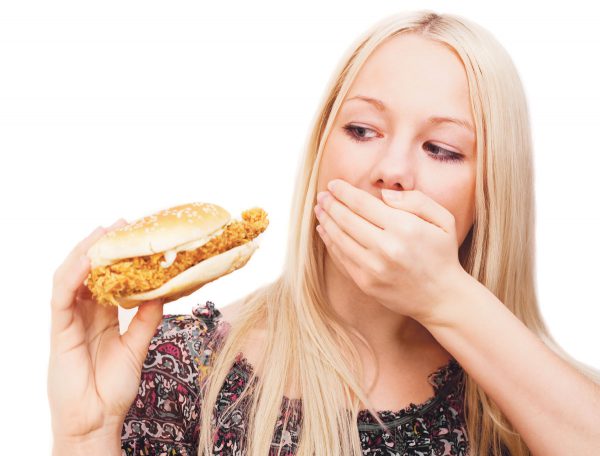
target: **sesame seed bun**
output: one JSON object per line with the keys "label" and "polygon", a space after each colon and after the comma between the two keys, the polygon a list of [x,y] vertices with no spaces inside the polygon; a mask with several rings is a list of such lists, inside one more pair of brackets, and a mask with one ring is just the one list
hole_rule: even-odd
{"label": "sesame seed bun", "polygon": [[139,219],[108,233],[96,242],[90,249],[87,254],[91,261],[91,268],[109,265],[126,258],[149,255],[165,251],[189,242],[201,240],[208,241],[208,237],[229,222],[231,217],[228,211],[218,205],[209,203],[194,202],[173,207]]}

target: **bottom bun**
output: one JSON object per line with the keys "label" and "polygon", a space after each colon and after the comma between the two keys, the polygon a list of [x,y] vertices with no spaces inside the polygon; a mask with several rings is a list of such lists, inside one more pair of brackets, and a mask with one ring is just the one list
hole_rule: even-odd
{"label": "bottom bun", "polygon": [[173,301],[192,293],[204,285],[244,266],[257,248],[258,244],[253,240],[248,242],[202,261],[174,277],[157,289],[125,297],[116,298],[120,306],[126,309],[130,309],[138,306],[144,302],[163,297],[164,304]]}

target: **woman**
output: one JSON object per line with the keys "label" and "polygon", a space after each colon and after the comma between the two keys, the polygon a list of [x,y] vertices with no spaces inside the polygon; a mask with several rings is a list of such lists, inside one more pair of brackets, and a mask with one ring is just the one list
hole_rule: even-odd
{"label": "woman", "polygon": [[379,22],[352,46],[336,72],[317,115],[294,193],[290,241],[284,270],[279,279],[220,311],[210,302],[190,315],[163,316],[160,301],[143,304],[124,335],[119,337],[117,311],[94,306],[80,285],[90,266],[75,261],[104,231],[93,233],[74,250],[55,275],[49,390],[56,451],[149,454],[291,454],[517,455],[590,454],[600,446],[599,373],[573,359],[554,342],[539,313],[534,282],[534,206],[532,153],[526,103],[521,83],[509,56],[488,32],[462,17],[421,11],[391,16]]}

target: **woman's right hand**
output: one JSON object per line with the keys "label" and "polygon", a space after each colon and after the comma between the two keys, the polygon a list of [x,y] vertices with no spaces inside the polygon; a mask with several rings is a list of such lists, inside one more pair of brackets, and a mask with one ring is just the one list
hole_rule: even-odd
{"label": "woman's right hand", "polygon": [[137,394],[141,376],[141,370],[152,338],[162,318],[163,299],[148,301],[140,305],[126,332],[121,336],[119,331],[118,310],[116,306],[102,306],[96,302],[83,282],[90,270],[90,261],[86,255],[89,248],[105,234],[126,224],[125,220],[121,219],[107,229],[99,227],[74,248],[54,273],[51,303],[51,339],[47,386],[55,442],[76,442],[111,434],[118,439],[123,421]]}

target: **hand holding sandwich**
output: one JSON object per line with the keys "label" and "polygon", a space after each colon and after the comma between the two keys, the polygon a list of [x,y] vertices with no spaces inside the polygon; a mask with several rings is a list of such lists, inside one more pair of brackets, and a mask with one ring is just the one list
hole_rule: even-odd
{"label": "hand holding sandwich", "polygon": [[[164,304],[188,295],[204,285],[245,265],[258,247],[256,239],[268,226],[265,210],[254,208],[242,212],[242,220],[233,220],[226,210],[216,204],[195,202],[172,207],[129,223],[122,219],[107,229],[100,227],[77,245],[54,274],[51,307],[51,347],[48,376],[48,394],[52,418],[55,454],[120,454],[120,435],[123,421],[137,394],[143,365],[151,341],[162,319]],[[125,333],[119,334],[118,307],[139,308]]]}
{"label": "hand holding sandwich", "polygon": [[79,243],[54,273],[51,306],[51,344],[47,384],[56,454],[70,452],[75,448],[83,448],[90,443],[107,454],[120,454],[120,432],[123,420],[137,393],[142,366],[151,339],[162,318],[163,299],[159,298],[142,304],[125,333],[120,336],[117,307],[98,305],[83,282],[90,272],[90,260],[85,256],[89,248],[106,233],[125,225],[125,221],[121,220],[107,229],[100,227]]}

